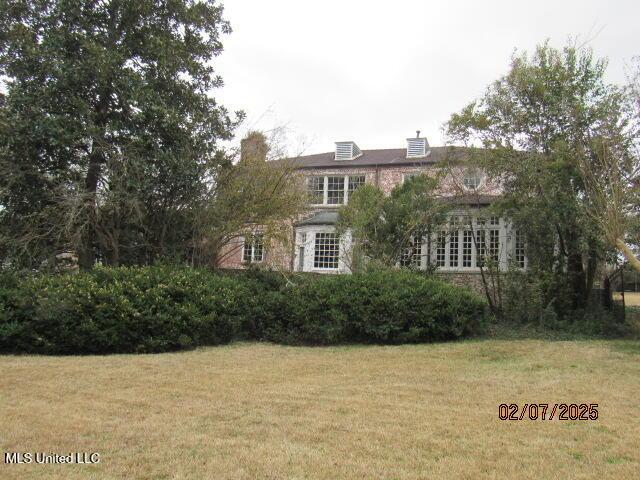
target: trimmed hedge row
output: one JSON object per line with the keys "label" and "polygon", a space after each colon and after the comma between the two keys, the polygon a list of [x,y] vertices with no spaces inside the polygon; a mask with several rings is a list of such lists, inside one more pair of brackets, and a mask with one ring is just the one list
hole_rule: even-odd
{"label": "trimmed hedge row", "polygon": [[326,345],[340,343],[409,343],[451,339],[470,334],[476,329],[485,312],[485,301],[468,290],[408,272],[382,271],[368,274],[332,276],[324,276],[287,291],[286,303],[280,316],[274,319],[265,332],[266,338],[273,341],[294,344],[317,344]]}
{"label": "trimmed hedge row", "polygon": [[39,275],[20,278],[7,274],[0,275],[0,351],[8,353],[85,354],[160,352],[183,349],[203,345],[217,345],[236,339],[266,340],[290,344],[383,343],[420,342],[455,338],[471,333],[485,313],[484,301],[469,291],[411,273],[387,272],[348,276],[295,276],[292,282],[285,282],[280,275],[267,272],[244,272],[240,274],[227,274],[201,269],[154,266],[147,267],[97,268],[89,273],[58,275]]}

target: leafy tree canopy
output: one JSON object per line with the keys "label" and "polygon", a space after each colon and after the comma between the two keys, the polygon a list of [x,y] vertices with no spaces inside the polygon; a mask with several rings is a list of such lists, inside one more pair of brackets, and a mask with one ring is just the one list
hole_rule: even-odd
{"label": "leafy tree canopy", "polygon": [[408,179],[402,184],[394,188],[389,196],[385,196],[381,190],[373,185],[367,184],[357,189],[349,198],[349,203],[339,208],[338,232],[346,232],[349,228],[354,239],[351,255],[351,268],[357,270],[369,265],[378,265],[390,267],[405,263],[410,267],[411,261],[405,261],[410,258],[430,228],[434,228],[445,221],[446,205],[439,200],[435,194],[438,183],[438,179],[424,175],[417,175]]}
{"label": "leafy tree canopy", "polygon": [[525,53],[514,55],[508,73],[489,86],[483,96],[452,116],[446,127],[451,141],[486,146],[477,159],[490,175],[500,180],[504,188],[504,197],[499,207],[525,235],[531,270],[540,278],[547,301],[560,310],[582,308],[588,300],[598,266],[605,258],[607,250],[601,228],[591,215],[592,201],[585,186],[581,165],[587,163],[597,169],[599,140],[603,138],[622,140],[618,143],[624,151],[628,146],[629,121],[624,90],[603,80],[607,61],[594,59],[590,49],[571,46],[558,50],[546,43],[539,46],[531,56]]}
{"label": "leafy tree canopy", "polygon": [[139,0],[134,2],[115,0],[1,0],[0,5],[0,75],[6,79],[6,95],[0,109],[0,240],[4,253],[23,265],[38,265],[42,259],[67,248],[79,251],[81,264],[89,269],[97,256],[108,263],[147,262],[161,255],[183,255],[190,241],[195,202],[199,201],[220,165],[228,161],[217,150],[219,140],[229,138],[242,115],[239,111],[234,119],[210,94],[223,83],[212,61],[222,50],[221,36],[231,31],[222,14],[222,7],[215,1],[173,0]]}

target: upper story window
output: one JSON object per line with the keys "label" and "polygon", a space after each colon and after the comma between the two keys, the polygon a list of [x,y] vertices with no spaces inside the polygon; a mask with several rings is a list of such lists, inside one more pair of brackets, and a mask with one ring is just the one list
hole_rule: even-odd
{"label": "upper story window", "polygon": [[351,193],[361,186],[365,184],[365,175],[359,175],[355,176],[349,176],[348,179],[348,192]]}
{"label": "upper story window", "polygon": [[473,190],[478,189],[481,185],[484,179],[484,177],[480,171],[476,169],[470,169],[465,172],[463,179],[463,184],[466,189]]}
{"label": "upper story window", "polygon": [[262,234],[256,234],[254,235],[245,237],[243,249],[243,261],[249,263],[262,262],[264,259],[264,238]]}
{"label": "upper story window", "polygon": [[335,205],[336,204],[343,204],[345,199],[345,177],[341,176],[337,177],[331,176],[327,178],[327,204]]}
{"label": "upper story window", "polygon": [[315,204],[320,204],[324,203],[324,177],[309,177],[307,186],[308,186],[309,199],[310,203]]}
{"label": "upper story window", "polygon": [[365,175],[331,175],[329,176],[311,176],[307,178],[307,185],[310,203],[314,205],[335,205],[346,204],[350,193],[354,192],[358,188],[365,183]]}
{"label": "upper story window", "polygon": [[402,175],[402,179],[403,183],[409,180],[410,179],[415,177],[421,173],[415,172],[411,172],[413,173],[405,173]]}

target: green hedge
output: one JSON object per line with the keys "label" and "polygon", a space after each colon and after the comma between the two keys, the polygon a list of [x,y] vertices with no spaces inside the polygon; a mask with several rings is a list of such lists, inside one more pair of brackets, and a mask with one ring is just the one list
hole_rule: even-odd
{"label": "green hedge", "polygon": [[98,269],[87,274],[27,277],[17,286],[15,280],[10,280],[0,287],[0,350],[7,352],[22,352],[56,354],[116,353],[128,352],[158,352],[179,349],[197,345],[213,345],[227,342],[238,336],[240,323],[251,313],[244,300],[251,295],[247,283],[213,274],[204,270],[163,267]]}
{"label": "green hedge", "polygon": [[471,334],[479,325],[485,314],[485,302],[471,291],[409,272],[383,271],[368,274],[325,276],[291,289],[287,293],[281,315],[265,330],[266,338],[273,341],[294,344],[379,343],[405,343],[452,339]]}
{"label": "green hedge", "polygon": [[387,272],[348,276],[294,276],[288,282],[279,274],[265,272],[221,273],[203,269],[154,266],[148,267],[97,268],[90,273],[17,277],[9,274],[0,275],[0,351],[13,353],[88,354],[171,351],[202,345],[217,345],[236,339],[266,340],[292,344],[327,344],[361,342],[390,343],[430,341],[455,338],[471,333],[485,312],[483,300],[468,291],[411,273]]}

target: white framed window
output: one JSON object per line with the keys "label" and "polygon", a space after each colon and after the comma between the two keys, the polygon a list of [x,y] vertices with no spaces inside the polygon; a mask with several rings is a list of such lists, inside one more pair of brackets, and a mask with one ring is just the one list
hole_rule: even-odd
{"label": "white framed window", "polygon": [[339,251],[339,236],[335,233],[319,232],[315,234],[314,264],[314,268],[319,269],[338,269]]}
{"label": "white framed window", "polygon": [[459,236],[460,232],[456,225],[455,227],[450,229],[449,236],[449,267],[456,268],[459,264]]}
{"label": "white framed window", "polygon": [[480,229],[475,232],[476,254],[476,267],[484,266],[486,251],[485,234],[485,230],[483,230],[484,222],[478,226],[482,229]]}
{"label": "white framed window", "polygon": [[324,177],[320,176],[313,176],[307,178],[307,184],[309,199],[310,203],[315,204],[324,204]]}
{"label": "white framed window", "polygon": [[366,175],[328,175],[326,176],[311,176],[307,177],[307,187],[310,203],[313,205],[338,205],[348,203],[349,194],[356,190],[366,182]]}
{"label": "white framed window", "polygon": [[483,174],[477,169],[470,169],[465,172],[463,178],[463,184],[466,189],[471,190],[475,190],[479,188],[483,182],[484,178]]}
{"label": "white framed window", "polygon": [[422,240],[419,236],[415,236],[410,239],[409,244],[403,251],[400,260],[400,265],[404,267],[411,267],[420,268],[422,265]]}
{"label": "white framed window", "polygon": [[514,257],[517,268],[525,268],[526,259],[525,254],[525,246],[524,235],[518,230],[516,230],[515,235],[515,246]]}
{"label": "white framed window", "polygon": [[348,176],[348,193],[350,194],[356,190],[361,186],[364,185],[366,180],[365,175],[356,175],[352,176]]}
{"label": "white framed window", "polygon": [[345,203],[345,177],[341,176],[328,176],[327,179],[327,204],[334,205],[341,204]]}
{"label": "white framed window", "polygon": [[243,261],[247,263],[255,263],[264,261],[265,252],[264,247],[264,238],[262,234],[257,234],[245,237],[244,241],[243,250]]}
{"label": "white framed window", "polygon": [[435,262],[436,266],[441,267],[446,266],[446,251],[447,233],[444,231],[440,231],[437,236],[436,243],[436,249]]}
{"label": "white framed window", "polygon": [[403,183],[409,180],[410,179],[415,177],[421,174],[422,173],[416,172],[411,172],[409,173],[404,173],[402,176],[402,181]]}
{"label": "white framed window", "polygon": [[461,267],[466,268],[472,267],[472,254],[473,234],[472,230],[463,230],[462,252]]}
{"label": "white framed window", "polygon": [[500,229],[490,229],[489,232],[488,251],[488,255],[491,260],[497,264],[499,261],[500,234]]}

